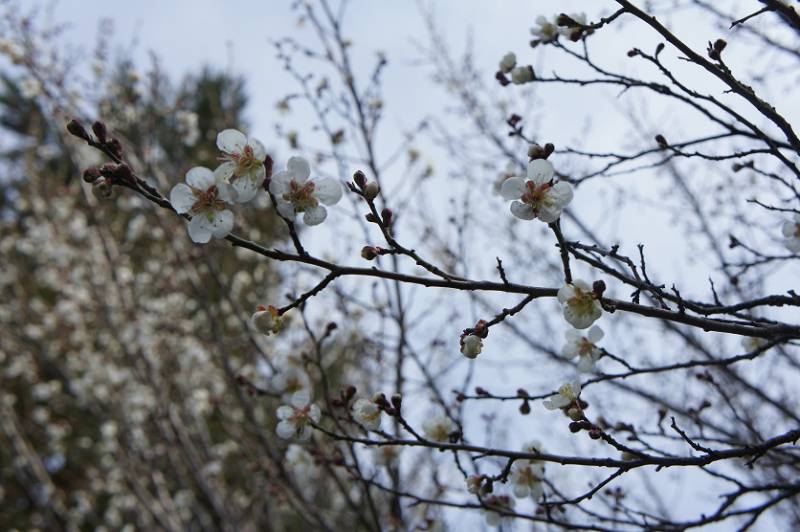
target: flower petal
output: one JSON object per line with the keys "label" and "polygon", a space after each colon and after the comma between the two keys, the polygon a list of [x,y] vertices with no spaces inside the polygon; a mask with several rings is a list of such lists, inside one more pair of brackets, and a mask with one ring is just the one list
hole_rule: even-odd
{"label": "flower petal", "polygon": [[528,166],[527,174],[528,178],[538,186],[547,183],[552,180],[555,172],[552,164],[545,159],[537,159],[530,162]]}
{"label": "flower petal", "polygon": [[500,190],[501,197],[506,200],[515,200],[521,198],[525,191],[525,180],[520,177],[512,177],[505,180],[502,184]]}
{"label": "flower petal", "polygon": [[572,201],[574,194],[572,187],[569,183],[562,181],[557,181],[548,191],[548,198],[556,204],[561,210]]}
{"label": "flower petal", "polygon": [[257,181],[247,176],[241,176],[233,181],[232,186],[236,193],[236,202],[241,203],[245,203],[253,199],[256,195],[259,189],[259,185]]}
{"label": "flower petal", "polygon": [[327,215],[327,210],[322,205],[317,205],[317,206],[306,211],[305,211],[303,219],[306,225],[311,226],[317,225],[321,223],[326,219]]}
{"label": "flower petal", "polygon": [[198,166],[190,169],[187,173],[185,179],[189,186],[205,191],[216,183],[214,172],[207,168]]}
{"label": "flower petal", "polygon": [[226,129],[219,133],[217,137],[217,145],[220,150],[227,153],[241,153],[246,145],[247,143],[247,139],[245,135],[239,131],[234,129]]}
{"label": "flower petal", "polygon": [[249,138],[247,144],[252,149],[253,155],[257,160],[262,161],[266,158],[266,150],[263,144],[258,140],[254,138]]}
{"label": "flower petal", "polygon": [[578,371],[584,373],[588,373],[594,371],[595,366],[595,362],[591,357],[587,356],[581,356],[578,361],[577,366]]}
{"label": "flower petal", "polygon": [[211,225],[211,232],[215,238],[223,238],[229,234],[233,227],[234,220],[233,213],[229,210],[224,210],[222,211],[216,211]]}
{"label": "flower petal", "polygon": [[305,158],[296,156],[290,158],[287,164],[287,170],[296,181],[300,184],[305,182],[310,175],[310,166],[308,162]]}
{"label": "flower petal", "polygon": [[342,187],[334,178],[323,178],[315,181],[314,196],[321,202],[326,205],[332,205],[337,203],[342,197]]}
{"label": "flower petal", "polygon": [[518,201],[514,201],[510,207],[511,213],[516,217],[525,220],[532,220],[536,218],[536,214],[531,206],[527,204]]}
{"label": "flower petal", "polygon": [[298,408],[302,408],[308,405],[311,399],[311,393],[309,389],[305,388],[299,390],[293,394],[290,401],[292,405]]}
{"label": "flower petal", "polygon": [[190,211],[196,200],[191,188],[187,184],[179,183],[173,187],[170,193],[170,201],[175,209],[180,214],[186,213]]}
{"label": "flower petal", "polygon": [[215,179],[219,182],[229,183],[231,178],[233,175],[236,165],[231,161],[220,164],[214,171]]}
{"label": "flower petal", "polygon": [[589,331],[587,337],[591,343],[595,344],[602,340],[604,336],[603,330],[598,326],[593,326]]}
{"label": "flower petal", "polygon": [[282,171],[272,175],[269,186],[269,191],[274,195],[279,197],[289,191],[292,174],[288,171]]}
{"label": "flower petal", "polygon": [[292,438],[295,434],[296,430],[294,425],[288,421],[284,420],[284,421],[279,422],[276,428],[276,432],[279,437],[283,439],[288,439]]}
{"label": "flower petal", "polygon": [[206,243],[210,241],[212,234],[210,225],[207,214],[203,213],[196,214],[188,224],[188,230],[190,238],[197,243]]}
{"label": "flower petal", "polygon": [[293,205],[287,201],[277,200],[277,210],[279,214],[288,219],[292,219],[296,216],[296,212]]}
{"label": "flower petal", "polygon": [[276,411],[276,415],[278,419],[284,420],[289,418],[294,414],[294,409],[287,405],[281,405]]}

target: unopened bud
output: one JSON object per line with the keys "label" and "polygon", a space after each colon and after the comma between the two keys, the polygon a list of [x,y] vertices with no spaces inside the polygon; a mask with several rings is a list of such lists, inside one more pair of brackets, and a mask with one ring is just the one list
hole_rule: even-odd
{"label": "unopened bud", "polygon": [[593,429],[588,432],[590,438],[596,440],[601,438],[601,434],[600,430],[596,429]]}
{"label": "unopened bud", "polygon": [[665,150],[668,146],[668,144],[664,136],[660,134],[659,134],[655,136],[655,140],[660,148]]}
{"label": "unopened bud", "polygon": [[523,415],[527,415],[531,412],[531,408],[529,402],[527,401],[523,401],[519,408],[520,413]]}
{"label": "unopened bud", "polygon": [[83,126],[78,120],[72,119],[67,123],[66,128],[69,133],[75,136],[89,142],[90,138],[87,132]]}
{"label": "unopened bud", "polygon": [[374,260],[378,255],[378,248],[371,246],[364,246],[361,251],[361,256],[366,260]]}
{"label": "unopened bud", "polygon": [[396,393],[392,395],[391,400],[392,406],[399,412],[401,408],[402,404],[402,396],[398,393]]}
{"label": "unopened bud", "polygon": [[95,121],[92,125],[92,129],[99,142],[104,143],[107,139],[107,131],[106,127],[104,123],[99,121]]}
{"label": "unopened bud", "polygon": [[366,177],[363,171],[357,170],[353,176],[353,181],[359,188],[363,190],[367,182]]}
{"label": "unopened bud", "polygon": [[357,392],[357,388],[355,386],[351,385],[349,386],[348,386],[345,392],[345,395],[348,400],[352,398]]}
{"label": "unopened bud", "polygon": [[367,221],[371,223],[378,223],[378,218],[371,213],[369,213],[365,215],[366,222]]}
{"label": "unopened bud", "polygon": [[113,154],[118,157],[122,157],[122,146],[118,139],[114,138],[107,142],[106,144]]}
{"label": "unopened bud", "polygon": [[391,210],[388,208],[384,208],[381,213],[381,216],[383,220],[383,222],[386,226],[390,226],[392,223],[393,214]]}
{"label": "unopened bud", "polygon": [[380,191],[380,188],[376,181],[370,181],[364,188],[364,195],[366,199],[371,201],[375,199],[378,195]]}
{"label": "unopened bud", "polygon": [[100,170],[96,167],[92,166],[84,170],[83,175],[83,180],[87,183],[93,183],[101,177]]}
{"label": "unopened bud", "polygon": [[592,286],[594,294],[598,297],[602,297],[606,289],[606,285],[605,285],[604,281],[600,280],[594,282]]}

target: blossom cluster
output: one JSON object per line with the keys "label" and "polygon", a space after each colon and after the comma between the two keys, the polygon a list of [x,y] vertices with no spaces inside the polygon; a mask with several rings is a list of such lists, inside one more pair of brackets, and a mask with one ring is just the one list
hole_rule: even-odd
{"label": "blossom cluster", "polygon": [[[263,186],[267,176],[265,161],[267,154],[264,145],[258,140],[233,129],[227,129],[217,135],[217,145],[221,152],[220,165],[213,171],[204,167],[196,167],[189,170],[185,176],[186,183],[175,184],[170,194],[170,201],[178,214],[192,216],[188,226],[190,238],[196,243],[207,243],[213,238],[224,238],[232,231],[234,222],[233,212],[227,207],[236,203],[247,203],[254,199]],[[301,157],[290,157],[286,170],[277,173],[271,178],[268,189],[275,199],[277,211],[285,218],[294,219],[297,214],[304,213],[304,222],[310,226],[322,223],[328,216],[324,205],[333,205],[341,199],[343,189],[333,178],[309,179],[311,171],[308,161]],[[197,141],[196,116],[181,114],[177,118],[184,135],[184,143],[191,144]]]}

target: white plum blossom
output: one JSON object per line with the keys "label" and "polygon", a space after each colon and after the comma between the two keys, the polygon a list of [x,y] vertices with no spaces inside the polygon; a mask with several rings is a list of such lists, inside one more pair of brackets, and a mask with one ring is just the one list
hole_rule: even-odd
{"label": "white plum blossom", "polygon": [[270,390],[275,393],[291,401],[295,396],[299,396],[298,399],[303,398],[307,403],[312,395],[313,388],[311,379],[300,363],[296,362],[292,357],[283,357],[276,362],[275,366],[280,369],[270,378]]}
{"label": "white plum blossom", "polygon": [[289,439],[294,438],[300,441],[306,441],[310,438],[313,431],[311,423],[318,423],[321,417],[321,413],[319,407],[313,403],[309,403],[309,395],[295,394],[292,398],[290,405],[283,405],[278,408],[276,412],[279,422],[276,428],[276,432],[278,436],[284,439]]}
{"label": "white plum blossom", "polygon": [[595,366],[596,361],[600,358],[601,350],[596,344],[603,338],[604,333],[599,326],[592,326],[586,335],[582,334],[579,330],[571,329],[565,332],[565,336],[566,342],[562,350],[562,354],[569,359],[578,357],[577,370],[584,373],[593,371]]}
{"label": "white plum blossom", "polygon": [[582,387],[578,381],[564,383],[558,390],[558,394],[547,400],[543,401],[543,405],[549,410],[563,409],[572,404],[578,399]]}
{"label": "white plum blossom", "polygon": [[466,358],[474,359],[481,353],[483,345],[482,340],[478,335],[466,335],[461,341],[461,352]]}
{"label": "white plum blossom", "polygon": [[514,84],[524,84],[533,81],[534,75],[532,68],[529,66],[519,66],[514,68],[511,72],[511,79]]}
{"label": "white plum blossom", "polygon": [[438,415],[427,419],[423,424],[423,430],[427,438],[434,441],[444,442],[449,440],[449,436],[454,430],[454,426],[452,421],[447,415]]}
{"label": "white plum blossom", "polygon": [[20,91],[23,97],[28,99],[36,97],[42,93],[42,86],[40,82],[36,78],[30,77],[25,77],[20,83]]}
{"label": "white plum blossom", "polygon": [[381,410],[375,402],[364,398],[360,398],[354,402],[352,409],[353,418],[368,431],[376,431],[380,430],[382,418],[381,417]]}
{"label": "white plum blossom", "polygon": [[178,110],[175,114],[178,132],[182,134],[182,142],[187,146],[194,146],[197,142],[200,136],[200,133],[198,125],[198,116],[195,112],[184,110]]}
{"label": "white plum blossom", "polygon": [[783,225],[782,232],[785,239],[784,243],[787,249],[794,253],[800,253],[800,213],[795,213],[793,221],[786,221]]}
{"label": "white plum blossom", "polygon": [[504,73],[508,73],[512,71],[516,65],[516,56],[513,52],[509,52],[504,55],[499,63],[499,67],[500,71]]}
{"label": "white plum blossom", "polygon": [[264,165],[266,150],[262,143],[256,139],[247,137],[239,131],[232,129],[228,129],[219,133],[217,137],[217,146],[222,152],[221,160],[222,164],[215,169],[215,174],[219,180],[230,184],[236,193],[235,202],[244,203],[252,200],[266,179],[266,169]]}
{"label": "white plum blossom", "polygon": [[[502,496],[491,496],[484,499],[484,502],[487,506],[494,507],[503,512],[512,512],[515,504],[513,499],[504,495]],[[494,511],[490,509],[483,509],[482,512],[485,517],[485,521],[488,526],[499,527],[509,520],[509,516],[503,514],[497,511]]]}
{"label": "white plum blossom", "polygon": [[283,325],[283,317],[277,308],[272,305],[265,307],[259,304],[256,311],[251,317],[249,321],[251,327],[258,332],[267,336],[271,334],[277,334],[281,329]]}
{"label": "white plum blossom", "polygon": [[749,353],[757,350],[761,348],[769,342],[766,339],[757,337],[744,337],[741,341],[742,347]]}
{"label": "white plum blossom", "polygon": [[551,163],[544,159],[537,159],[529,163],[527,173],[527,179],[520,177],[513,177],[505,180],[501,186],[501,196],[507,200],[514,200],[510,207],[512,214],[518,218],[525,220],[531,220],[537,218],[546,223],[555,222],[560,216],[563,209],[569,204],[573,197],[572,187],[568,183],[561,181],[553,182],[555,172]]}
{"label": "white plum blossom", "polygon": [[172,189],[170,195],[170,201],[178,214],[190,213],[192,218],[188,225],[189,236],[196,243],[208,243],[212,236],[216,238],[223,238],[229,234],[233,227],[233,213],[226,208],[226,204],[232,202],[232,192],[229,186],[215,179],[214,172],[204,167],[195,167],[186,172],[186,182],[175,185]]}
{"label": "white plum blossom", "polygon": [[542,481],[544,477],[544,467],[540,462],[518,461],[513,463],[510,479],[512,484],[515,497],[520,498],[530,497],[536,501],[543,495],[543,488]]}
{"label": "white plum blossom", "polygon": [[567,322],[577,329],[585,329],[591,326],[602,314],[602,307],[595,295],[591,287],[585,282],[581,280],[573,280],[572,284],[566,284],[560,288],[557,294],[557,298],[563,308],[563,315]]}
{"label": "white plum blossom", "polygon": [[481,491],[481,489],[484,478],[482,475],[470,475],[465,480],[468,492],[474,494],[479,494]]}
{"label": "white plum blossom", "polygon": [[383,445],[374,450],[374,457],[376,465],[381,466],[385,466],[387,467],[394,464],[398,458],[400,449],[399,447],[391,445]]}
{"label": "white plum blossom", "polygon": [[342,189],[339,183],[332,178],[309,179],[310,173],[310,165],[303,157],[291,157],[288,162],[286,170],[276,173],[271,179],[269,187],[270,192],[275,196],[279,213],[287,218],[293,219],[297,213],[304,213],[303,219],[306,225],[313,226],[321,223],[327,218],[327,211],[323,205],[333,205],[341,199]]}
{"label": "white plum blossom", "polygon": [[[583,32],[582,28],[578,27],[561,26],[557,29],[560,33],[571,40],[576,38]],[[585,13],[572,13],[567,16],[582,26],[586,26],[588,23],[587,17]]]}
{"label": "white plum blossom", "polygon": [[534,36],[543,41],[550,41],[555,39],[559,34],[559,29],[555,22],[547,19],[547,18],[541,15],[537,17],[536,22],[537,26],[531,29],[531,32]]}
{"label": "white plum blossom", "polygon": [[294,474],[297,479],[303,481],[298,484],[312,481],[318,472],[318,467],[312,455],[302,446],[298,444],[292,443],[287,448],[285,455],[285,462],[288,467]]}

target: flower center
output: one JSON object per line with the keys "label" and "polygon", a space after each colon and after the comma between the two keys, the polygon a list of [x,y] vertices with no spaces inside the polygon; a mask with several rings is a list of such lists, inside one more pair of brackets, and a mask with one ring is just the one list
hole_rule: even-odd
{"label": "flower center", "polygon": [[573,297],[568,300],[568,304],[579,314],[590,314],[594,307],[594,295],[593,293],[576,289]]}
{"label": "flower center", "polygon": [[240,177],[248,175],[259,166],[263,163],[254,156],[252,147],[248,145],[244,147],[241,153],[226,153],[219,159],[225,162],[230,162],[234,163],[235,167],[231,180],[234,180]]}
{"label": "flower center", "polygon": [[594,344],[585,338],[582,338],[579,343],[579,356],[587,356],[591,355],[594,349]]}
{"label": "flower center", "polygon": [[295,408],[294,412],[290,418],[291,422],[298,427],[303,426],[309,422],[308,413],[310,409],[310,405],[300,408]]}
{"label": "flower center", "polygon": [[548,183],[537,186],[533,181],[527,181],[525,186],[527,190],[520,199],[520,201],[529,205],[536,211],[542,206],[549,205],[552,201],[547,192],[552,186]]}
{"label": "flower center", "polygon": [[297,183],[293,178],[289,185],[291,189],[282,196],[284,200],[292,204],[297,212],[303,212],[318,206],[319,202],[314,195],[315,186],[314,182],[309,181],[304,184]]}
{"label": "flower center", "polygon": [[192,191],[195,198],[195,202],[191,208],[191,212],[195,214],[208,211],[217,211],[225,209],[225,202],[219,198],[219,192],[216,185],[213,185],[205,190],[199,189],[192,187]]}

